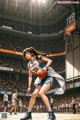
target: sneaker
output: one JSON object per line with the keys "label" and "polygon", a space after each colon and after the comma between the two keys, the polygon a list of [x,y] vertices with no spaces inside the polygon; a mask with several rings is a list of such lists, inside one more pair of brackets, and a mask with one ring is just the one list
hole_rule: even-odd
{"label": "sneaker", "polygon": [[19,120],[32,120],[31,112],[27,112],[25,116]]}
{"label": "sneaker", "polygon": [[10,115],[12,115],[12,112],[10,112]]}
{"label": "sneaker", "polygon": [[51,111],[49,112],[49,116],[48,120],[56,120],[56,118],[53,111]]}
{"label": "sneaker", "polygon": [[16,111],[14,114],[17,115]]}

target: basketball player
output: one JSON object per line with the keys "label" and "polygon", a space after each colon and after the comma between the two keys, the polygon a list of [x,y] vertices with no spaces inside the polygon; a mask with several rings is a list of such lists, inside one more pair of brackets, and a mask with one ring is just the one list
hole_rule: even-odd
{"label": "basketball player", "polygon": [[20,98],[19,103],[20,114],[22,111],[23,105],[22,104],[22,100]]}
{"label": "basketball player", "polygon": [[14,114],[18,114],[16,112],[17,105],[16,101],[18,101],[17,95],[17,91],[15,89],[14,92],[12,96],[12,107],[10,111],[11,116],[12,114],[13,109],[14,110]]}
{"label": "basketball player", "polygon": [[73,114],[76,114],[76,101],[74,97],[72,97],[72,104]]}
{"label": "basketball player", "polygon": [[[45,93],[49,91],[51,87],[54,80],[55,74],[54,76],[54,71],[50,66],[52,62],[53,61],[46,57],[43,57],[47,54],[43,53],[37,51],[32,47],[29,48],[26,48],[23,52],[23,57],[27,60],[29,60],[28,67],[29,75],[29,79],[27,92],[30,92],[31,90],[32,77],[32,73],[35,73],[36,74],[38,69],[42,68],[43,69],[47,71],[48,73],[48,74],[44,79],[37,77],[37,78],[34,83],[34,84],[36,87],[34,91],[30,100],[27,114],[22,118],[19,120],[27,120],[32,119],[31,113],[33,108],[36,101],[36,97],[39,95],[43,101],[46,106],[47,109],[49,113],[49,120],[55,120],[55,116],[54,113],[51,108],[48,98],[45,94]],[[43,62],[46,62],[46,65],[43,64]],[[61,77],[63,79],[60,75],[59,77]]]}
{"label": "basketball player", "polygon": [[8,92],[6,91],[3,97],[4,108],[4,112],[6,112],[8,105]]}

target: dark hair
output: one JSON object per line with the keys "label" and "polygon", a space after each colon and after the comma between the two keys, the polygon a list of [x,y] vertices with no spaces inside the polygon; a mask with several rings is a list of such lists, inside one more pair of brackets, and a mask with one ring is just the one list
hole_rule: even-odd
{"label": "dark hair", "polygon": [[14,90],[13,93],[14,91],[14,93],[18,91]]}
{"label": "dark hair", "polygon": [[5,93],[8,93],[8,91],[5,91]]}
{"label": "dark hair", "polygon": [[32,47],[30,47],[23,50],[23,57],[26,61],[25,53],[26,55],[26,52],[32,53],[31,54],[36,56],[37,60],[38,58],[39,60],[38,55],[44,56],[48,55],[46,53],[40,52],[36,50]]}

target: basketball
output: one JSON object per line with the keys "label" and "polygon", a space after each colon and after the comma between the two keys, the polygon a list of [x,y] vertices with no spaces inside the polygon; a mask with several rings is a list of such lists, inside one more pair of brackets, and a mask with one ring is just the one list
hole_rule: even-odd
{"label": "basketball", "polygon": [[47,75],[47,71],[43,69],[39,69],[37,72],[37,76],[44,79]]}

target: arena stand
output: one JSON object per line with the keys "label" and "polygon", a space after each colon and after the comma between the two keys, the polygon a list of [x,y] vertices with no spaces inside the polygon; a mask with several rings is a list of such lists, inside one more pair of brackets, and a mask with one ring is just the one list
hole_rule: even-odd
{"label": "arena stand", "polygon": [[51,38],[46,40],[46,48],[45,45],[45,40],[42,40],[40,41],[36,39],[35,38],[33,43],[33,39],[27,39],[29,38],[25,39],[27,38],[22,38],[15,36],[17,37],[10,36],[12,35],[7,35],[1,34],[0,43],[0,47],[6,49],[20,51],[22,52],[26,47],[28,47],[32,46],[38,50],[41,51],[48,53],[54,53],[63,52],[65,49],[65,45],[64,47],[65,42],[63,37],[62,36],[58,38]]}

